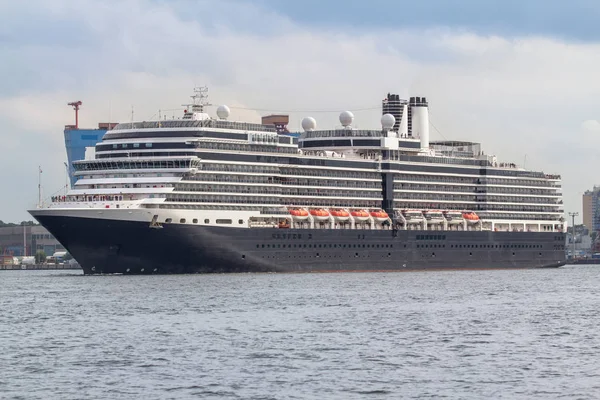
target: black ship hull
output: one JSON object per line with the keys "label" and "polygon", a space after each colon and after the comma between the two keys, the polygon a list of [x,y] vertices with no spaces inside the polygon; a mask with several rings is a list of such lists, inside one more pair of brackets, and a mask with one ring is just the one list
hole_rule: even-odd
{"label": "black ship hull", "polygon": [[107,274],[111,273],[138,274],[261,272],[389,271],[396,270],[521,268],[540,268],[559,267],[565,264],[564,234],[552,232],[433,231],[399,230],[296,229],[219,227],[184,224],[165,224],[161,227],[150,227],[149,222],[142,222],[46,215],[37,215],[36,219],[47,228],[81,265],[85,274]]}

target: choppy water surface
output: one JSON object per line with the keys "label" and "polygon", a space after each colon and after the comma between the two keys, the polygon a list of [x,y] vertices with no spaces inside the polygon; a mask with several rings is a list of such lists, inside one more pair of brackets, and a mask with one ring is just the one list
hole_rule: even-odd
{"label": "choppy water surface", "polygon": [[0,398],[74,399],[89,398],[233,398],[254,399],[316,398],[339,399],[362,398],[600,398],[600,266],[577,266],[553,270],[306,274],[262,274],[157,276],[86,276],[64,271],[0,271]]}

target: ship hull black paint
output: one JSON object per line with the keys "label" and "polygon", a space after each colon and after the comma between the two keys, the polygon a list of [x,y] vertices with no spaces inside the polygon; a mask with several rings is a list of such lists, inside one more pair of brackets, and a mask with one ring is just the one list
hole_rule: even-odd
{"label": "ship hull black paint", "polygon": [[100,219],[53,216],[37,216],[38,221],[47,228],[81,265],[85,274],[117,273],[134,274],[261,272],[375,271],[394,270],[526,268],[560,267],[565,264],[564,234],[547,232],[425,231],[292,229],[216,227],[185,224],[166,224],[161,228],[151,228],[148,223]]}

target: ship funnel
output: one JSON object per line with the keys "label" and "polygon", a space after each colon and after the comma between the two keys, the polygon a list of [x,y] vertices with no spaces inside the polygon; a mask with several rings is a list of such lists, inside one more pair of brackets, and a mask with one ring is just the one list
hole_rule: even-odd
{"label": "ship funnel", "polygon": [[428,104],[425,97],[413,97],[410,101],[412,121],[412,135],[420,138],[420,146],[423,151],[429,149],[429,127]]}

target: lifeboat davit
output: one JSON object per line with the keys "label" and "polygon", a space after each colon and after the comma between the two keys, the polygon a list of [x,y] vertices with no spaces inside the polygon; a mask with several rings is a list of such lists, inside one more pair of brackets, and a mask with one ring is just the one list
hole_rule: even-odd
{"label": "lifeboat davit", "polygon": [[342,209],[332,209],[334,210],[330,210],[330,213],[336,220],[341,221],[345,221],[349,219],[350,214],[346,211]]}
{"label": "lifeboat davit", "polygon": [[463,212],[463,218],[467,220],[468,223],[477,223],[479,220],[479,216],[473,212]]}
{"label": "lifeboat davit", "polygon": [[428,222],[429,223],[441,223],[445,220],[444,216],[440,210],[425,210],[424,209],[423,214]]}
{"label": "lifeboat davit", "polygon": [[294,220],[304,220],[308,218],[309,212],[304,209],[299,208],[295,209],[290,209],[289,212]]}
{"label": "lifeboat davit", "polygon": [[369,218],[369,214],[366,211],[362,210],[353,210],[355,211],[351,211],[351,214],[355,220],[360,221],[364,221],[368,219]]}
{"label": "lifeboat davit", "polygon": [[457,224],[462,224],[464,221],[463,214],[459,211],[454,211],[448,210],[450,211],[445,211],[443,212],[448,224],[454,225]]}
{"label": "lifeboat davit", "polygon": [[370,212],[370,215],[376,220],[380,222],[382,222],[388,220],[388,215],[385,211],[381,210],[378,210]]}
{"label": "lifeboat davit", "polygon": [[330,214],[327,210],[323,209],[312,209],[311,208],[310,213],[315,219],[320,220],[328,220],[330,216]]}

